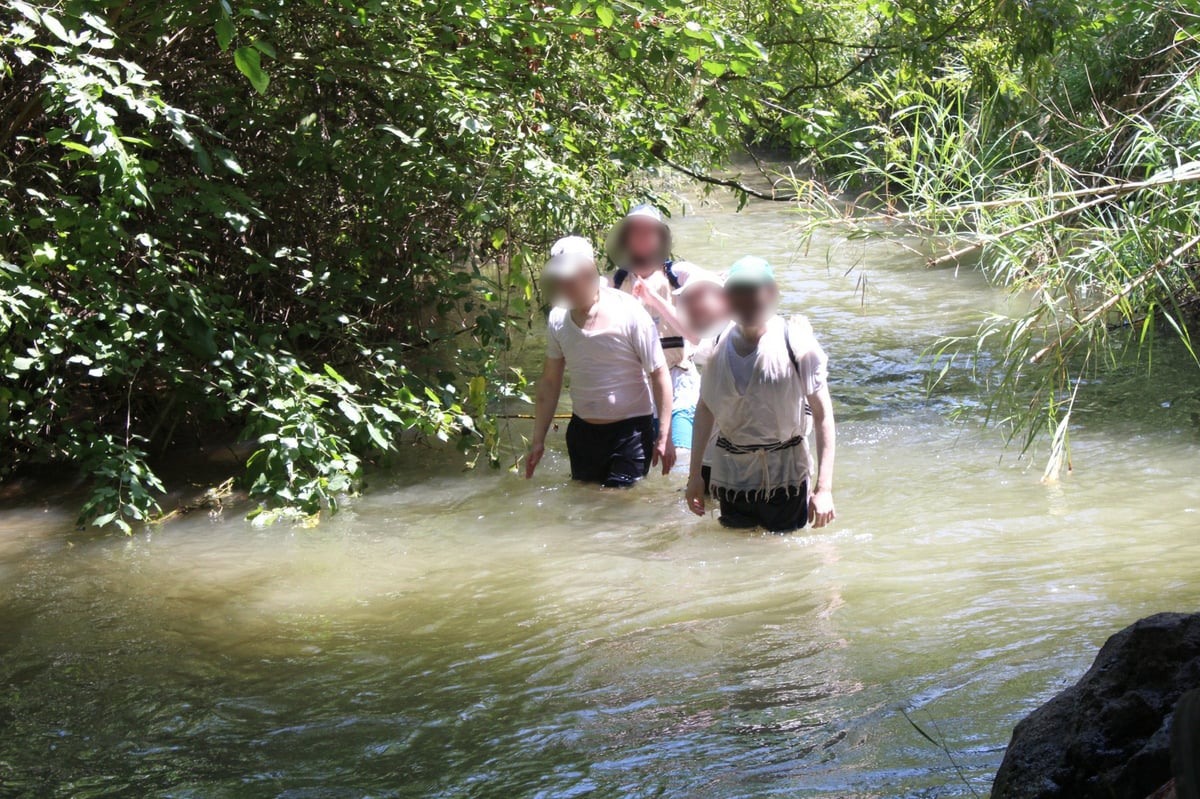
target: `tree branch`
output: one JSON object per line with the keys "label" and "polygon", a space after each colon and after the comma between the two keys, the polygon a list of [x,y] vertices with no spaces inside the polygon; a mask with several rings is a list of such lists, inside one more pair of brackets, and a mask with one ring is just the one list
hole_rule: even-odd
{"label": "tree branch", "polygon": [[671,169],[702,183],[728,188],[740,193],[768,201],[783,202],[794,202],[798,197],[797,193],[779,194],[773,190],[769,193],[747,185],[735,179],[728,179],[720,178],[688,168],[671,160],[656,148],[652,153],[660,161]]}
{"label": "tree branch", "polygon": [[1178,247],[1165,257],[1148,268],[1140,275],[1127,283],[1105,301],[1091,311],[1070,330],[1043,348],[1030,358],[1030,363],[1037,364],[1050,353],[1060,348],[1083,327],[1098,318],[1119,303],[1164,268],[1175,262],[1189,250],[1200,244],[1200,236],[1196,236]]}

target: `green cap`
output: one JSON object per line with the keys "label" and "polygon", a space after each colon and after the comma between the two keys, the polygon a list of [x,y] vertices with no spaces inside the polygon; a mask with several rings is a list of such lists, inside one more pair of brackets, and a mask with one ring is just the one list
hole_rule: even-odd
{"label": "green cap", "polygon": [[734,263],[728,272],[724,284],[727,289],[759,287],[775,284],[775,277],[773,269],[767,261],[761,258],[753,256],[745,256]]}

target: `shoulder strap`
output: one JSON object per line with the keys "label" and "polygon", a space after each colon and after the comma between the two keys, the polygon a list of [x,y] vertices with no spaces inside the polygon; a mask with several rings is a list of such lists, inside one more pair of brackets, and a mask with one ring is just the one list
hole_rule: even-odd
{"label": "shoulder strap", "polygon": [[619,290],[629,274],[627,270],[623,268],[619,268],[613,275],[613,287]]}
{"label": "shoulder strap", "polygon": [[792,345],[791,338],[791,325],[785,321],[785,328],[784,333],[785,345],[787,349],[789,358],[796,372],[797,378],[800,378],[801,372],[797,356]]}
{"label": "shoulder strap", "polygon": [[664,261],[664,271],[668,279],[670,285],[673,290],[678,290],[681,286],[679,279],[673,268],[674,261],[670,260]]}
{"label": "shoulder strap", "polygon": [[725,333],[731,329],[734,323],[733,322],[729,322],[714,336],[713,341],[714,353],[717,346],[720,342]]}
{"label": "shoulder strap", "polygon": [[[785,343],[788,352],[789,358],[795,370],[797,379],[801,380],[801,372],[798,360],[791,342],[791,325],[785,321],[785,329],[784,333]],[[804,415],[807,417],[812,417],[812,410],[807,400],[802,401]]]}

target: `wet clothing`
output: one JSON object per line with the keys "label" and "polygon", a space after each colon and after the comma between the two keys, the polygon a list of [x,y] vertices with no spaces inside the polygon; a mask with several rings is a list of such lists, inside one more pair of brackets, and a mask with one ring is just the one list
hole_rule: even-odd
{"label": "wet clothing", "polygon": [[631,486],[639,479],[647,475],[651,464],[656,436],[654,417],[647,415],[604,424],[592,424],[573,414],[567,428],[566,437],[572,479],[585,482],[599,483],[606,487],[622,488]]}
{"label": "wet clothing", "polygon": [[731,513],[730,524],[757,518],[760,524],[780,525],[806,495],[812,466],[806,436],[809,427],[807,397],[821,390],[827,378],[827,358],[806,324],[789,324],[779,316],[772,317],[754,352],[743,358],[734,347],[738,334],[734,326],[717,338],[717,344],[702,377],[701,397],[713,414],[719,434],[712,460],[711,491]]}
{"label": "wet clothing", "polygon": [[771,532],[783,533],[792,532],[807,526],[809,505],[807,483],[795,492],[780,488],[766,499],[749,500],[745,499],[720,499],[720,522],[724,527],[732,529],[750,529],[761,528]]}
{"label": "wet clothing", "polygon": [[[656,316],[651,313],[658,331],[668,367],[675,368],[691,369],[690,356],[690,347],[681,329],[668,319]],[[675,307],[673,290],[686,281],[688,274],[685,269],[676,267],[669,261],[662,270],[642,279],[649,290],[657,294],[665,304]],[[623,293],[631,295],[636,282],[634,274],[624,269],[619,269],[613,276],[613,286]]]}
{"label": "wet clothing", "polygon": [[610,316],[618,321],[605,330],[584,331],[575,323],[568,309],[554,308],[550,313],[547,330],[547,358],[566,359],[570,377],[570,393],[574,414],[595,421],[619,421],[653,414],[652,396],[647,375],[666,364],[654,322],[638,301],[625,294],[602,287],[600,302],[612,304]]}
{"label": "wet clothing", "polygon": [[692,433],[695,414],[700,395],[700,374],[695,368],[685,369],[677,367],[671,371],[673,395],[671,437],[675,448],[690,449],[692,445]]}

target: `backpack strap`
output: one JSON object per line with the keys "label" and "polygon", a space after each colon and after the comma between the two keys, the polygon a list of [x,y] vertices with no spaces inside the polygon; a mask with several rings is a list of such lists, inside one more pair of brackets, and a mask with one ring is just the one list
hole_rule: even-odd
{"label": "backpack strap", "polygon": [[789,358],[796,372],[798,379],[801,375],[801,371],[797,356],[792,345],[791,338],[791,325],[785,321],[785,329],[784,333],[785,343]]}
{"label": "backpack strap", "polygon": [[[664,262],[663,270],[672,289],[676,290],[680,288],[681,284],[679,279],[673,268],[673,260]],[[629,275],[628,269],[620,268],[613,275],[613,287],[619,290]]]}
{"label": "backpack strap", "polygon": [[668,260],[664,262],[664,272],[672,289],[677,290],[682,287],[679,279],[673,268],[674,261]]}
{"label": "backpack strap", "polygon": [[719,331],[713,339],[713,347],[715,352],[717,346],[720,342],[724,334],[732,328],[734,324],[733,322],[729,322],[721,331]]}
{"label": "backpack strap", "polygon": [[[791,325],[785,322],[785,329],[784,333],[785,343],[788,352],[789,358],[796,372],[797,380],[801,379],[801,372],[799,362],[791,342]],[[803,412],[806,417],[812,417],[812,411],[811,406],[806,397],[802,400],[803,408]]]}

